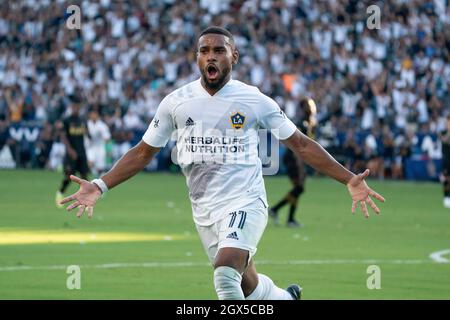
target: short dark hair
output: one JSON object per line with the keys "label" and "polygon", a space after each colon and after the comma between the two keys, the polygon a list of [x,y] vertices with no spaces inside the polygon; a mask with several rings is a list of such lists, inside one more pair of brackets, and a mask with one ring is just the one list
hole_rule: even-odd
{"label": "short dark hair", "polygon": [[75,94],[74,95],[70,95],[69,98],[71,104],[78,104],[82,103],[82,100],[80,96],[81,95]]}
{"label": "short dark hair", "polygon": [[223,35],[229,38],[232,45],[234,47],[235,44],[233,35],[227,29],[217,26],[212,26],[203,30],[200,34],[198,38],[199,38],[204,35],[209,34],[218,34]]}

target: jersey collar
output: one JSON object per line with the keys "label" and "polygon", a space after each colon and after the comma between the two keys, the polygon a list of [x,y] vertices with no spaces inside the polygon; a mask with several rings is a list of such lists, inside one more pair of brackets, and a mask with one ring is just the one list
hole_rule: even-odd
{"label": "jersey collar", "polygon": [[212,95],[202,86],[201,82],[201,78],[197,79],[198,85],[204,94],[205,94],[209,97],[217,97],[221,95],[225,91],[226,91],[225,89],[231,85],[233,81],[232,77],[230,77],[229,81],[218,91],[213,95]]}

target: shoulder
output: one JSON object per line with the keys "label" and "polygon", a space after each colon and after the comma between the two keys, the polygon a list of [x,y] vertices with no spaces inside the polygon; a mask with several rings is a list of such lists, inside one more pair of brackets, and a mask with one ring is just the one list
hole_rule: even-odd
{"label": "shoulder", "polygon": [[232,79],[229,88],[231,89],[229,90],[231,94],[235,93],[236,94],[244,94],[249,96],[258,97],[263,94],[261,92],[258,87],[251,85],[245,83],[241,81]]}
{"label": "shoulder", "polygon": [[67,117],[64,119],[62,121],[63,126],[67,127],[71,123],[72,117],[70,116],[68,117]]}
{"label": "shoulder", "polygon": [[102,121],[101,120],[101,124],[103,127],[104,128],[108,130],[109,130],[109,128],[106,122]]}
{"label": "shoulder", "polygon": [[273,99],[261,92],[259,88],[255,86],[247,84],[243,82],[236,80],[232,80],[233,82],[230,87],[231,87],[231,95],[235,94],[239,97],[241,101],[246,101],[250,102],[257,103],[258,108],[264,108],[274,106],[279,106]]}
{"label": "shoulder", "polygon": [[190,82],[185,85],[181,87],[176,89],[165,96],[161,102],[161,104],[164,104],[173,107],[185,101],[198,97],[198,92],[199,80],[195,80],[195,81]]}

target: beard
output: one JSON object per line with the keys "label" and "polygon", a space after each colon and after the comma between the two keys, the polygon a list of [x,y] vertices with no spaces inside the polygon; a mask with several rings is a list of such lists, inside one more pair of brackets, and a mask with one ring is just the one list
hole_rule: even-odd
{"label": "beard", "polygon": [[209,81],[207,74],[207,73],[203,68],[201,71],[201,76],[204,83],[207,88],[215,90],[220,88],[224,85],[227,78],[230,73],[231,69],[228,67],[226,67],[220,71],[219,75],[220,75],[217,79],[213,81]]}

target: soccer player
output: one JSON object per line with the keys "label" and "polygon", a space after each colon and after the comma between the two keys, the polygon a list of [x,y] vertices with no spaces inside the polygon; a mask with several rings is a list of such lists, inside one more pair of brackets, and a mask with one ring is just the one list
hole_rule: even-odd
{"label": "soccer player", "polygon": [[206,252],[214,268],[214,286],[219,299],[269,299],[292,300],[300,298],[301,288],[297,285],[291,285],[285,290],[277,287],[269,277],[257,273],[253,259],[268,219],[266,194],[262,174],[262,169],[257,150],[257,129],[261,127],[272,129],[273,133],[309,165],[347,185],[353,201],[352,212],[360,202],[363,213],[368,217],[367,203],[378,213],[380,211],[369,196],[385,201],[382,197],[367,186],[364,180],[369,174],[368,170],[361,174],[355,175],[344,168],[336,161],[318,144],[301,133],[285,115],[275,101],[261,93],[257,88],[230,78],[232,68],[238,61],[239,56],[231,32],[219,27],[210,27],[201,32],[197,44],[197,63],[202,77],[174,91],[163,99],[141,142],[131,149],[102,177],[91,182],[71,175],[72,180],[81,186],[76,193],[64,199],[62,203],[71,203],[66,210],[78,208],[77,217],[81,217],[85,209],[92,217],[94,205],[101,195],[141,171],[161,148],[165,146],[174,131],[178,130],[177,146],[178,162],[186,176],[195,224]]}
{"label": "soccer player", "polygon": [[[295,215],[297,208],[297,202],[301,195],[304,191],[306,175],[306,169],[303,160],[297,156],[292,150],[288,149],[283,158],[287,170],[287,174],[293,186],[293,187],[282,200],[281,200],[273,207],[269,209],[269,213],[277,225],[278,223],[278,210],[288,203],[290,204],[289,213],[287,224],[288,227],[301,227],[302,225],[295,219]],[[317,125],[316,114],[316,106],[313,100],[308,98],[302,98],[299,104],[299,114],[297,118],[296,124],[299,130],[310,138],[314,138],[316,123]]]}
{"label": "soccer player", "polygon": [[444,199],[443,203],[445,208],[450,208],[450,113],[447,117],[447,129],[441,133],[442,149],[442,178],[444,195]]}
{"label": "soccer player", "polygon": [[83,179],[86,179],[89,171],[84,142],[85,137],[87,134],[86,122],[80,117],[81,99],[77,96],[73,96],[70,103],[71,115],[62,122],[62,129],[60,133],[61,142],[65,145],[66,153],[63,165],[64,177],[60,187],[56,194],[56,204],[58,207],[62,207],[60,203],[64,196],[63,195],[71,181],[70,176],[78,172]]}
{"label": "soccer player", "polygon": [[92,173],[96,176],[104,172],[106,165],[106,143],[111,137],[110,131],[107,125],[101,119],[99,114],[97,110],[91,110],[89,114],[89,119],[87,122],[87,126],[89,134],[89,145],[87,149],[87,156],[90,168]]}

